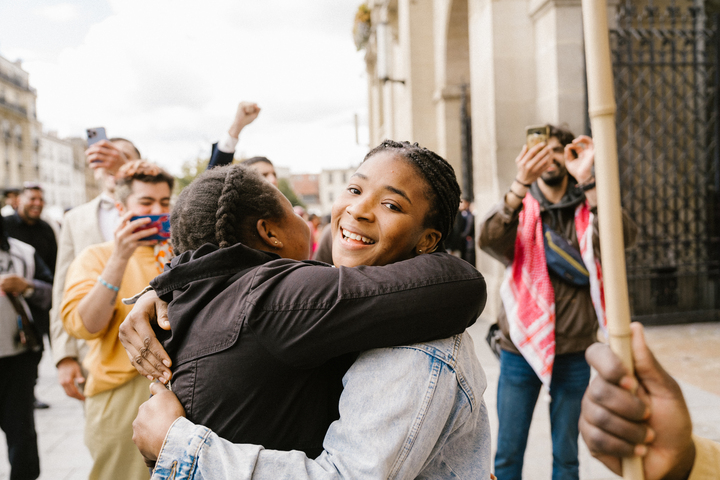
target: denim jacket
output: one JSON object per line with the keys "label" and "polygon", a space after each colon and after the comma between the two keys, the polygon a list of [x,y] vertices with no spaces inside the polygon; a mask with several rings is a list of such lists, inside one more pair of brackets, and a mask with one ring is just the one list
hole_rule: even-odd
{"label": "denim jacket", "polygon": [[308,459],[303,452],[267,450],[257,445],[234,444],[222,439],[205,427],[195,425],[183,418],[178,419],[168,432],[152,478],[208,480],[213,479],[337,479],[352,478],[375,479],[447,479],[490,479],[490,432],[487,410],[482,396],[487,384],[485,375],[476,357],[471,337],[464,333],[452,337],[422,344],[371,350],[362,354],[343,378],[344,390],[339,404],[341,418],[331,424],[324,441],[325,451],[315,460]]}

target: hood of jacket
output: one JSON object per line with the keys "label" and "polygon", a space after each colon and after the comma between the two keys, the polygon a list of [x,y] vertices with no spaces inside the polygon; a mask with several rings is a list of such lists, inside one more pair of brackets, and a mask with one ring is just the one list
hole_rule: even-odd
{"label": "hood of jacket", "polygon": [[[275,254],[254,249],[241,244],[222,249],[215,245],[206,244],[195,250],[186,252],[172,259],[163,273],[151,281],[151,285],[162,300],[168,302],[168,315],[171,326],[170,332],[155,327],[155,332],[174,362],[183,361],[175,357],[178,350],[184,346],[183,357],[189,357],[199,354],[198,348],[207,349],[208,353],[225,347],[235,341],[239,325],[236,316],[242,314],[243,288],[249,288],[250,282],[236,282],[241,278],[267,262],[281,258]],[[193,346],[188,336],[191,325],[194,329],[201,329],[206,322],[213,322],[215,331],[223,332],[222,336],[206,344]],[[224,328],[218,329],[217,321],[226,324]],[[222,294],[232,287],[232,294]]]}

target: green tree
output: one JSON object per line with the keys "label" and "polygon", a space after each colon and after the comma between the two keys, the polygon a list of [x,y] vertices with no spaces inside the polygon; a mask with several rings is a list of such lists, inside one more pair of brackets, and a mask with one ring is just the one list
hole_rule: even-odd
{"label": "green tree", "polygon": [[304,209],[307,206],[299,199],[294,191],[291,186],[288,180],[284,178],[280,178],[278,181],[278,187],[281,192],[286,196],[293,206],[302,206]]}
{"label": "green tree", "polygon": [[176,178],[174,190],[175,195],[179,195],[181,191],[195,179],[198,175],[206,170],[209,162],[209,159],[196,158],[198,159],[185,161],[181,168],[181,175],[177,176]]}

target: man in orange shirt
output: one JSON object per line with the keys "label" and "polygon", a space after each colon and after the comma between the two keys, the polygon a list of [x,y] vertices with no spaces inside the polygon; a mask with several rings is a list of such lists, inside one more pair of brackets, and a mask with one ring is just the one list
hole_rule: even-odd
{"label": "man in orange shirt", "polygon": [[140,229],[151,221],[147,218],[131,220],[133,216],[169,213],[173,178],[157,166],[141,160],[126,163],[117,173],[115,195],[121,220],[113,241],[90,246],[75,259],[68,270],[60,313],[65,329],[73,336],[87,340],[91,349],[83,363],[89,373],[85,386],[86,412],[85,441],[94,461],[89,479],[148,479],[149,474],[142,458],[132,442],[132,422],[139,406],[147,399],[149,381],[139,375],[129,360],[118,338],[118,327],[131,308],[120,301],[124,297],[130,297],[147,286],[152,279],[159,274],[170,255],[168,242],[145,239],[159,232],[157,228]]}

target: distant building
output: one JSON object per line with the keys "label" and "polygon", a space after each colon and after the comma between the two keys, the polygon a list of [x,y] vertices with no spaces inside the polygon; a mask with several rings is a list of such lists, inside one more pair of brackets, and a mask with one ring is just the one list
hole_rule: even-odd
{"label": "distant building", "polygon": [[344,191],[351,177],[356,172],[357,166],[343,169],[333,169],[323,170],[320,175],[319,185],[320,205],[320,210],[323,215],[331,213],[332,206],[337,197]]}
{"label": "distant building", "polygon": [[36,91],[30,86],[28,72],[22,69],[20,60],[12,62],[0,56],[0,186],[7,188],[20,186],[24,181],[36,181],[39,175],[39,160],[38,156],[41,125],[36,116]]}
{"label": "distant building", "polygon": [[[64,210],[84,203],[86,199],[85,159],[83,153],[85,141],[80,139],[62,139],[58,138],[56,132],[48,132],[40,135],[39,162],[39,175],[37,179],[43,187],[46,205]],[[83,149],[79,151],[74,144],[78,140],[82,141],[82,145],[76,145]]]}
{"label": "distant building", "polygon": [[[86,138],[72,137],[65,140],[71,143],[73,150],[73,156],[75,164],[75,169],[83,171],[84,183],[84,197],[86,202],[94,198],[100,194],[102,190],[101,182],[95,178],[96,170],[90,168],[86,161],[86,158],[84,152],[88,148]],[[80,204],[75,204],[72,206],[76,206]]]}
{"label": "distant building", "polygon": [[309,213],[314,213],[318,214],[322,213],[320,201],[319,178],[319,174],[294,174],[290,176],[290,183],[293,190],[297,196],[306,206]]}

